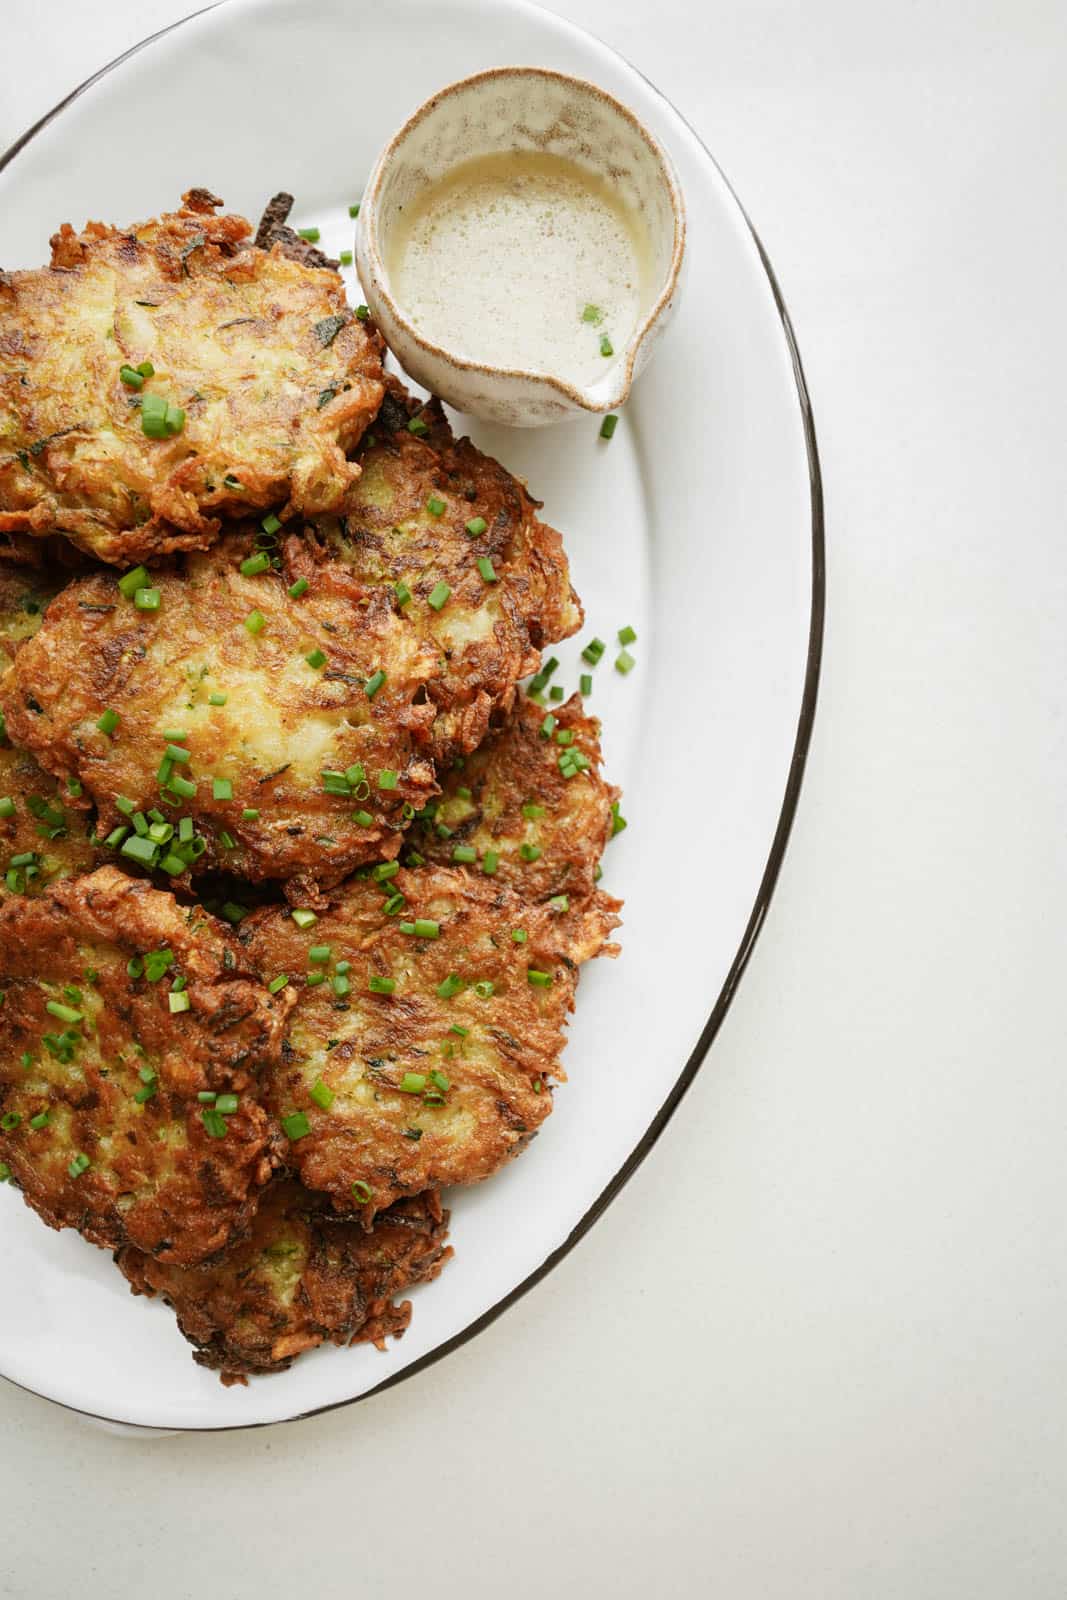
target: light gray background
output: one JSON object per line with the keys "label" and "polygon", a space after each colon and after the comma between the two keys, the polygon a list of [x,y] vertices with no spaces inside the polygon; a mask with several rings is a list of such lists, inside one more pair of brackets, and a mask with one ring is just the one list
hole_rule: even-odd
{"label": "light gray background", "polygon": [[[449,1362],[360,1407],[287,1429],[153,1442],[117,1439],[0,1383],[0,1594],[43,1600],[126,1596],[145,1587],[160,1599],[356,1595],[488,1597],[721,1595],[732,1600],[1061,1599],[1067,1587],[1064,1348],[1067,1091],[1063,1044],[1067,615],[1063,406],[1067,15],[1058,3],[977,3],[563,0],[556,7],[618,47],[673,99],[718,157],[761,231],[793,312],[813,394],[828,496],[829,619],[818,723],[799,815],[768,925],[712,1055],[659,1147],[587,1241],[532,1295]],[[193,0],[95,0],[94,5],[11,1],[4,7],[0,148],[104,60],[186,11]]]}

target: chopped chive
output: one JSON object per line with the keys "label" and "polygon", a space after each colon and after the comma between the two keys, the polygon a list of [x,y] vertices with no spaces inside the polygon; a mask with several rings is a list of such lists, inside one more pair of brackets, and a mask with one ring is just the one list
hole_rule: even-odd
{"label": "chopped chive", "polygon": [[135,591],[134,602],[136,609],[147,612],[159,610],[161,601],[161,591],[157,588],[142,588]]}
{"label": "chopped chive", "polygon": [[191,1007],[190,997],[187,991],[183,990],[178,992],[169,992],[168,997],[169,1010],[173,1015],[189,1011]]}
{"label": "chopped chive", "polygon": [[417,437],[425,436],[429,431],[429,426],[421,416],[417,415],[410,419],[407,425],[408,431]]}
{"label": "chopped chive", "polygon": [[581,674],[579,684],[580,691],[583,696],[587,696],[592,693],[593,681],[591,674]]}
{"label": "chopped chive", "polygon": [[477,852],[475,847],[467,845],[457,845],[453,848],[452,855],[452,860],[459,863],[468,864],[474,863],[477,859]]}
{"label": "chopped chive", "polygon": [[[191,760],[190,752],[181,745],[173,743],[167,743],[165,751],[166,758],[177,764],[188,764]],[[187,737],[183,734],[164,733],[164,738]]]}
{"label": "chopped chive", "polygon": [[626,818],[621,815],[618,808],[619,801],[612,802],[612,822],[611,837],[614,837],[626,828],[628,824]]}
{"label": "chopped chive", "polygon": [[259,819],[260,813],[257,808],[244,808],[242,811],[242,821],[255,821]]}
{"label": "chopped chive", "polygon": [[618,418],[616,414],[607,414],[603,419],[599,433],[599,437],[609,441],[612,438],[617,426]]}
{"label": "chopped chive", "polygon": [[294,599],[300,598],[310,587],[308,578],[302,577],[294,582],[288,589],[289,596]]}
{"label": "chopped chive", "polygon": [[341,999],[350,992],[351,986],[350,979],[344,974],[337,974],[331,980],[331,985],[336,995]]}
{"label": "chopped chive", "polygon": [[563,700],[565,691],[561,685],[553,685],[550,690],[550,700],[557,703]]}
{"label": "chopped chive", "polygon": [[158,863],[161,870],[173,877],[182,875],[187,869],[187,864],[183,857],[172,851],[168,851]]}
{"label": "chopped chive", "polygon": [[479,515],[469,520],[465,525],[465,530],[470,537],[476,538],[485,533],[488,525],[485,519]]}
{"label": "chopped chive", "polygon": [[540,726],[540,734],[542,738],[549,739],[556,727],[557,720],[550,712],[543,720]]}
{"label": "chopped chive", "polygon": [[14,815],[16,809],[14,801],[10,796],[0,797],[0,818],[7,819]]}
{"label": "chopped chive", "polygon": [[360,210],[360,203],[349,204],[348,211],[350,218],[355,218],[359,216]]}
{"label": "chopped chive", "polygon": [[604,653],[606,646],[604,642],[595,636],[582,650],[582,658],[592,665],[598,664]]}
{"label": "chopped chive", "polygon": [[402,580],[396,583],[394,587],[394,592],[398,603],[402,608],[408,604],[412,597],[411,591],[405,582]]}
{"label": "chopped chive", "polygon": [[527,968],[527,975],[529,983],[537,987],[547,987],[551,986],[553,980],[551,974],[545,972],[537,969]]}
{"label": "chopped chive", "polygon": [[138,364],[135,369],[143,378],[149,378],[155,375],[155,369],[152,363],[146,360]]}
{"label": "chopped chive", "polygon": [[380,790],[394,790],[397,786],[399,774],[395,769],[383,769],[378,772],[377,785]]}
{"label": "chopped chive", "polygon": [[440,611],[448,599],[451,593],[450,586],[441,579],[431,591],[427,598],[427,602],[435,611]]}
{"label": "chopped chive", "polygon": [[355,811],[353,818],[359,826],[367,828],[373,826],[374,822],[373,816],[364,810]]}
{"label": "chopped chive", "polygon": [[91,1160],[89,1156],[83,1153],[77,1153],[70,1162],[67,1169],[70,1177],[75,1180],[85,1173],[91,1166]]}
{"label": "chopped chive", "polygon": [[324,1081],[319,1078],[310,1090],[310,1096],[316,1105],[325,1110],[329,1109],[335,1097],[334,1093]]}
{"label": "chopped chive", "polygon": [[451,999],[464,988],[463,980],[456,973],[450,973],[436,988],[436,994],[443,999]]}
{"label": "chopped chive", "polygon": [[131,859],[147,865],[154,865],[158,852],[158,846],[147,839],[135,834],[125,840],[121,847],[121,853]]}
{"label": "chopped chive", "polygon": [[390,995],[395,991],[396,983],[394,979],[373,974],[369,976],[368,985],[370,992],[374,993]]}
{"label": "chopped chive", "polygon": [[217,1093],[214,1091],[200,1091],[197,1095],[198,1102],[202,1104],[214,1104],[217,1098]]}
{"label": "chopped chive", "polygon": [[549,899],[548,903],[551,908],[560,912],[566,912],[569,908],[569,897],[564,894],[560,894]]}
{"label": "chopped chive", "polygon": [[228,922],[236,926],[249,914],[248,908],[236,902],[228,901],[221,906],[221,915]]}
{"label": "chopped chive", "polygon": [[273,995],[278,993],[287,986],[290,980],[289,975],[284,973],[278,975],[269,982],[268,987],[269,992]]}
{"label": "chopped chive", "polygon": [[219,707],[227,705],[228,696],[225,692],[215,691],[210,694],[209,699],[210,705]]}
{"label": "chopped chive", "polygon": [[355,309],[355,315],[358,321],[367,321],[370,315],[368,305],[360,303]]}
{"label": "chopped chive", "polygon": [[313,910],[302,908],[292,909],[291,916],[297,927],[303,930],[313,925],[318,919],[317,915]]}
{"label": "chopped chive", "polygon": [[351,969],[351,963],[347,960],[341,960],[336,963],[336,971],[343,975],[348,973]]}
{"label": "chopped chive", "polygon": [[281,1119],[281,1125],[286,1135],[291,1141],[295,1141],[306,1136],[310,1131],[310,1124],[306,1114],[302,1112],[295,1112]]}
{"label": "chopped chive", "polygon": [[261,520],[261,527],[263,532],[269,535],[274,535],[280,530],[282,525],[280,520],[275,513],[270,513]]}
{"label": "chopped chive", "polygon": [[600,337],[599,349],[602,357],[610,357],[614,355],[614,350],[610,338],[605,334]]}
{"label": "chopped chive", "polygon": [[109,735],[113,733],[120,723],[120,714],[112,708],[108,708],[97,721],[96,726],[102,732]]}
{"label": "chopped chive", "polygon": [[369,1185],[362,1180],[355,1180],[351,1186],[351,1192],[358,1205],[363,1205],[368,1204],[372,1197],[372,1191]]}
{"label": "chopped chive", "polygon": [[50,1121],[50,1115],[49,1111],[45,1110],[32,1117],[29,1121],[29,1127],[34,1131],[39,1131],[48,1126]]}
{"label": "chopped chive", "polygon": [[325,981],[326,974],[320,971],[308,973],[305,978],[305,986],[310,987],[317,986]]}
{"label": "chopped chive", "polygon": [[587,303],[583,310],[581,320],[586,323],[597,324],[603,319],[603,313],[599,307],[591,303]]}
{"label": "chopped chive", "polygon": [[222,1115],[227,1116],[235,1114],[238,1109],[239,1101],[239,1096],[234,1093],[218,1094],[215,1104],[217,1111]]}
{"label": "chopped chive", "polygon": [[252,577],[269,570],[271,563],[271,557],[264,551],[260,551],[240,562],[240,571],[243,576]]}
{"label": "chopped chive", "polygon": [[83,1012],[58,1002],[49,1000],[46,1004],[46,1009],[50,1014],[67,1023],[79,1022],[83,1020]]}
{"label": "chopped chive", "polygon": [[494,583],[498,581],[491,559],[487,557],[480,557],[477,562],[478,569],[483,579],[487,583]]}
{"label": "chopped chive", "polygon": [[616,671],[621,674],[626,675],[633,669],[636,664],[635,658],[625,649],[620,651],[614,663]]}
{"label": "chopped chive", "polygon": [[492,850],[486,850],[483,857],[482,866],[483,873],[490,876],[495,875],[498,869],[499,860],[499,856],[497,852]]}
{"label": "chopped chive", "polygon": [[353,254],[351,250],[344,249],[339,252],[339,261],[342,266],[351,266],[353,262]]}
{"label": "chopped chive", "polygon": [[299,236],[308,242],[315,243],[319,242],[321,235],[318,226],[312,226],[303,228],[297,230]]}
{"label": "chopped chive", "polygon": [[443,1093],[447,1092],[451,1085],[450,1080],[446,1074],[438,1070],[435,1070],[430,1073],[430,1079],[437,1089]]}
{"label": "chopped chive", "polygon": [[522,816],[528,820],[537,820],[541,818],[545,815],[545,807],[531,803],[527,803],[522,806]]}
{"label": "chopped chive", "polygon": [[569,729],[558,729],[555,735],[556,742],[561,746],[568,746],[572,744],[574,739],[573,731]]}
{"label": "chopped chive", "polygon": [[539,859],[542,854],[542,848],[538,845],[527,843],[522,844],[520,850],[520,854],[523,860],[529,863],[534,862]]}
{"label": "chopped chive", "polygon": [[478,998],[486,999],[492,997],[495,988],[494,983],[490,980],[481,980],[473,985],[473,991]]}
{"label": "chopped chive", "polygon": [[449,1032],[462,1038],[466,1038],[469,1033],[469,1029],[457,1023],[455,1023],[450,1026]]}
{"label": "chopped chive", "polygon": [[134,956],[128,961],[126,970],[128,975],[131,979],[138,979],[144,974],[144,962],[142,957],[138,956]]}
{"label": "chopped chive", "polygon": [[318,669],[322,667],[326,664],[327,658],[324,652],[320,649],[316,648],[305,657],[307,664],[314,669]]}
{"label": "chopped chive", "polygon": [[328,944],[311,946],[308,952],[308,959],[310,963],[321,964],[328,962],[332,954],[332,947]]}
{"label": "chopped chive", "polygon": [[20,1124],[22,1119],[21,1115],[15,1112],[10,1112],[5,1114],[0,1120],[0,1127],[5,1131],[13,1131]]}
{"label": "chopped chive", "polygon": [[144,566],[140,565],[126,573],[117,580],[117,586],[121,594],[127,599],[132,600],[139,589],[149,584],[150,580],[150,574]]}
{"label": "chopped chive", "polygon": [[244,619],[244,625],[248,632],[253,635],[257,635],[261,632],[265,625],[266,619],[262,613],[258,610],[254,610]]}
{"label": "chopped chive", "polygon": [[143,375],[131,366],[125,364],[120,366],[119,373],[120,379],[123,384],[131,389],[138,390],[142,389],[145,380]]}
{"label": "chopped chive", "polygon": [[372,699],[386,681],[386,674],[383,669],[378,669],[367,680],[364,687],[368,699]]}
{"label": "chopped chive", "polygon": [[427,511],[434,517],[438,517],[442,516],[446,509],[446,502],[435,496],[430,496],[426,504]]}
{"label": "chopped chive", "polygon": [[222,1114],[212,1104],[201,1111],[201,1121],[208,1135],[213,1138],[226,1138],[227,1130],[226,1121]]}
{"label": "chopped chive", "polygon": [[426,1086],[426,1074],[411,1072],[406,1072],[397,1086],[401,1093],[412,1094],[420,1094]]}
{"label": "chopped chive", "polygon": [[169,779],[168,787],[178,796],[185,799],[192,799],[196,793],[196,783],[192,780],[186,778],[181,774],[172,774]]}
{"label": "chopped chive", "polygon": [[638,635],[631,625],[626,625],[618,630],[617,638],[620,645],[625,646],[636,642]]}

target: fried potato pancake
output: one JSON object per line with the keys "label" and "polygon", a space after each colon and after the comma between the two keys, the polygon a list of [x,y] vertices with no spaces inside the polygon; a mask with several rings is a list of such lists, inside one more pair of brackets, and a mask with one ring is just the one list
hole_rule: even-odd
{"label": "fried potato pancake", "polygon": [[162,1295],[175,1311],[182,1334],[196,1347],[194,1360],[221,1373],[224,1382],[242,1381],[246,1375],[285,1371],[297,1355],[328,1340],[338,1346],[370,1341],[382,1347],[387,1336],[401,1337],[410,1320],[411,1302],[395,1304],[393,1299],[415,1283],[435,1278],[453,1251],[446,1245],[448,1217],[434,1192],[401,1201],[379,1216],[370,1230],[331,1211],[329,1204],[294,1181],[282,1180],[265,1193],[247,1238],[234,1245],[216,1264],[190,1269],[175,1268],[127,1246],[115,1258],[136,1294]]}
{"label": "fried potato pancake", "polygon": [[[276,1058],[288,997],[270,997],[250,974],[240,948],[224,928],[197,907],[180,907],[172,897],[106,866],[86,877],[52,884],[37,899],[7,897],[0,907],[0,1161],[42,1219],[54,1228],[73,1227],[94,1243],[115,1248],[129,1243],[172,1264],[195,1265],[226,1247],[246,1228],[277,1162],[278,1138],[258,1100],[257,1074]],[[221,1097],[206,1105],[200,1094]]]}
{"label": "fried potato pancake", "polygon": [[[151,580],[159,595],[158,610],[139,611],[107,573],[74,582],[52,603],[40,633],[23,647],[0,687],[9,734],[63,782],[72,777],[98,807],[101,838],[130,821],[119,797],[143,813],[162,804],[172,820],[191,816],[205,845],[197,864],[203,869],[218,867],[249,879],[284,878],[297,902],[367,861],[396,853],[405,819],[438,791],[433,767],[424,750],[434,712],[424,688],[439,669],[437,652],[396,610],[391,590],[363,590],[339,563],[311,563],[300,539],[289,540],[295,563],[245,577],[240,563],[253,557],[251,537],[228,536],[211,552],[186,558],[183,571],[156,571]],[[289,593],[294,573],[309,567],[314,581],[295,599]],[[97,726],[106,709],[119,715],[110,735]]]}
{"label": "fried potato pancake", "polygon": [[46,607],[63,586],[67,577],[37,569],[0,563],[0,670],[10,664],[21,645],[35,634],[41,624]]}
{"label": "fried potato pancake", "polygon": [[493,710],[510,705],[518,679],[538,668],[540,647],[575,633],[583,613],[571,586],[560,534],[537,517],[538,506],[522,483],[465,438],[456,442],[438,402],[419,405],[390,377],[387,396],[358,457],[363,470],[344,518],[319,522],[319,537],[331,556],[344,562],[364,586],[401,585],[414,599],[402,609],[411,626],[439,655],[442,669],[427,687],[436,710],[433,733],[435,755],[442,762],[476,747],[485,736]]}
{"label": "fried potato pancake", "polygon": [[361,1208],[365,1218],[422,1189],[485,1179],[528,1141],[551,1110],[550,1078],[563,1078],[559,1062],[581,962],[615,947],[605,944],[616,922],[617,903],[602,895],[566,912],[523,902],[514,892],[484,877],[438,866],[404,870],[394,862],[343,885],[331,910],[303,931],[284,911],[257,911],[241,929],[249,957],[266,982],[285,974],[297,996],[282,1047],[282,1061],[264,1084],[265,1103],[277,1115],[290,1142],[288,1161],[309,1188],[329,1193],[339,1211]]}
{"label": "fried potato pancake", "polygon": [[[250,244],[251,225],[240,216],[214,214],[222,202],[203,190],[192,190],[179,210],[124,230],[91,221],[80,235],[66,223],[54,237],[49,268],[0,274],[0,534],[63,535],[109,563],[145,559],[179,548],[205,548],[218,535],[221,515],[286,502],[282,515],[343,511],[360,468],[346,458],[378,408],[382,395],[381,338],[348,310],[340,276]],[[173,436],[147,437],[142,426],[142,403],[151,394],[184,411],[184,424]],[[124,383],[119,372],[151,365],[140,389]]]}
{"label": "fried potato pancake", "polygon": [[[463,862],[512,886],[525,900],[538,901],[563,895],[582,900],[593,894],[597,866],[613,827],[613,809],[620,792],[602,779],[598,722],[584,713],[579,695],[549,711],[525,698],[478,750],[464,759],[442,779],[442,794],[409,837],[417,852],[441,864]],[[589,765],[569,778],[559,765],[564,752],[578,752]]]}

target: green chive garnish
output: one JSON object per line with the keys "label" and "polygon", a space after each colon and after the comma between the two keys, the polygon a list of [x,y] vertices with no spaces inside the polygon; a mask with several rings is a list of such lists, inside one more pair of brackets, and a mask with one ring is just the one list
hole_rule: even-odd
{"label": "green chive garnish", "polygon": [[614,355],[613,347],[610,339],[605,333],[600,340],[600,353],[602,357],[610,357]]}
{"label": "green chive garnish", "polygon": [[599,432],[599,436],[606,440],[610,440],[613,436],[617,425],[618,419],[617,415],[613,414],[607,414],[603,420]]}
{"label": "green chive garnish", "polygon": [[614,664],[616,670],[621,674],[626,675],[633,669],[636,664],[635,658],[626,650],[621,650],[617,657]]}
{"label": "green chive garnish", "polygon": [[427,501],[426,509],[432,516],[437,517],[442,516],[446,509],[446,502],[435,496],[431,496]]}
{"label": "green chive garnish", "polygon": [[310,1124],[307,1116],[303,1111],[293,1113],[281,1119],[281,1125],[286,1135],[291,1141],[295,1141],[306,1136],[310,1131]]}
{"label": "green chive garnish", "polygon": [[547,987],[551,985],[553,980],[551,974],[545,972],[537,969],[528,968],[527,973],[528,981],[533,985],[537,987]]}
{"label": "green chive garnish", "polygon": [[271,557],[264,551],[260,551],[240,562],[240,571],[243,576],[250,577],[258,575],[270,569]]}
{"label": "green chive garnish", "polygon": [[114,733],[120,722],[120,713],[109,707],[98,720],[96,726],[102,732],[109,735]]}
{"label": "green chive garnish", "polygon": [[370,992],[381,994],[390,995],[395,991],[396,983],[394,979],[373,974],[369,976],[368,985]]}
{"label": "green chive garnish", "polygon": [[487,557],[480,557],[477,563],[478,569],[483,579],[487,583],[494,583],[498,581],[491,559]]}
{"label": "green chive garnish", "polygon": [[310,1090],[310,1096],[314,1103],[324,1110],[328,1110],[335,1097],[334,1092],[319,1078]]}
{"label": "green chive garnish", "polygon": [[287,591],[290,597],[294,599],[300,598],[310,587],[308,578],[301,577],[290,586]]}
{"label": "green chive garnish", "polygon": [[297,908],[291,911],[291,918],[299,929],[305,929],[317,922],[318,916],[313,910],[302,908]]}
{"label": "green chive garnish", "polygon": [[470,537],[475,538],[484,534],[487,528],[487,522],[483,517],[478,516],[468,521],[465,525],[466,532]]}
{"label": "green chive garnish", "polygon": [[427,598],[427,602],[435,611],[440,611],[448,599],[451,593],[450,586],[441,579],[431,591]]}
{"label": "green chive garnish", "polygon": [[211,693],[209,697],[209,701],[210,705],[219,707],[227,705],[228,695],[223,692],[216,691]]}
{"label": "green chive garnish", "polygon": [[316,648],[305,657],[307,664],[314,669],[319,669],[326,664],[327,658],[324,652],[320,649]]}
{"label": "green chive garnish", "polygon": [[142,588],[135,591],[134,600],[135,607],[139,610],[149,612],[159,610],[161,602],[161,591],[157,588]]}
{"label": "green chive garnish", "polygon": [[381,669],[377,669],[365,683],[365,692],[369,700],[372,699],[386,681],[386,673]]}
{"label": "green chive garnish", "polygon": [[308,242],[317,243],[321,237],[319,228],[315,226],[303,228],[297,230],[299,236]]}
{"label": "green chive garnish", "polygon": [[254,610],[245,618],[244,625],[250,634],[257,635],[261,632],[265,625],[266,619],[262,613],[258,610]]}

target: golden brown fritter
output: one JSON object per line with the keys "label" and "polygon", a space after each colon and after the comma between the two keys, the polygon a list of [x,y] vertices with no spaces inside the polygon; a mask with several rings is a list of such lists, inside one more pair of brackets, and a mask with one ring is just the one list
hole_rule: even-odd
{"label": "golden brown fritter", "polygon": [[485,736],[493,710],[510,704],[517,680],[538,667],[540,647],[575,633],[583,616],[572,587],[560,535],[536,516],[538,505],[520,481],[466,439],[455,441],[437,401],[421,407],[391,378],[387,396],[358,457],[363,469],[344,520],[326,519],[318,524],[321,541],[367,587],[404,585],[414,598],[403,610],[410,625],[441,657],[441,671],[427,686],[437,713],[432,731],[436,757],[444,761],[476,747]]}
{"label": "golden brown fritter", "polygon": [[286,974],[297,997],[282,1046],[282,1064],[264,1085],[265,1103],[276,1113],[290,1142],[288,1161],[309,1188],[329,1192],[337,1209],[361,1208],[367,1217],[405,1195],[440,1185],[475,1182],[488,1176],[528,1141],[551,1109],[550,1077],[563,1078],[558,1062],[581,963],[606,950],[618,903],[602,895],[566,912],[528,903],[488,878],[436,866],[407,871],[390,862],[381,873],[352,879],[338,891],[333,909],[302,930],[285,911],[256,912],[241,929],[251,960],[266,982]]}
{"label": "golden brown fritter", "polygon": [[[86,877],[54,884],[35,900],[9,896],[0,905],[0,1158],[37,1213],[52,1227],[76,1227],[94,1243],[114,1247],[130,1243],[171,1263],[194,1265],[223,1249],[245,1229],[276,1164],[278,1140],[258,1100],[257,1075],[277,1054],[287,997],[270,997],[250,975],[242,953],[227,931],[198,907],[179,907],[174,898],[107,866]],[[197,1097],[213,1093],[220,1098],[208,1105]]]}
{"label": "golden brown fritter", "polygon": [[[405,816],[437,792],[434,768],[424,751],[433,714],[424,687],[438,668],[438,656],[396,610],[391,590],[363,591],[337,563],[311,563],[299,538],[287,541],[294,562],[245,577],[239,564],[254,557],[250,537],[231,535],[208,554],[188,557],[182,571],[156,571],[159,609],[139,611],[108,573],[74,582],[50,605],[45,624],[0,683],[0,701],[10,734],[64,782],[73,777],[99,809],[99,833],[104,838],[129,821],[116,797],[144,812],[161,805],[173,824],[190,816],[206,844],[198,865],[223,868],[249,879],[296,878],[289,890],[297,901],[340,879],[361,862],[396,853]],[[298,570],[311,570],[311,585],[295,599],[289,591]],[[168,746],[189,756],[160,773]],[[120,719],[110,735],[97,726],[106,709]]]}
{"label": "golden brown fritter", "polygon": [[446,1245],[448,1216],[433,1191],[401,1201],[377,1218],[371,1231],[332,1212],[328,1203],[292,1180],[282,1180],[265,1194],[248,1235],[214,1264],[186,1270],[166,1265],[130,1247],[119,1252],[115,1259],[137,1294],[162,1295],[175,1310],[182,1333],[196,1348],[195,1361],[221,1372],[224,1382],[242,1381],[245,1375],[286,1370],[297,1355],[328,1340],[339,1346],[366,1341],[383,1347],[386,1336],[400,1337],[410,1321],[411,1303],[394,1304],[394,1298],[416,1282],[434,1279],[452,1252]]}
{"label": "golden brown fritter", "polygon": [[[288,502],[282,516],[344,510],[359,467],[345,459],[381,402],[381,341],[373,329],[350,314],[339,275],[293,262],[278,248],[265,252],[250,244],[250,224],[239,216],[214,214],[221,202],[203,190],[192,190],[179,211],[124,229],[91,222],[80,235],[66,223],[54,237],[49,268],[0,274],[0,533],[42,535],[60,532],[103,560],[120,563],[210,544],[219,531],[219,515]],[[143,401],[151,394],[184,411],[184,424],[174,436],[147,437],[142,427]],[[120,368],[154,367],[139,390],[123,383]]]}
{"label": "golden brown fritter", "polygon": [[[525,698],[483,744],[442,779],[442,796],[428,808],[430,813],[408,836],[415,851],[442,864],[465,864],[512,886],[525,900],[536,901],[564,895],[575,901],[593,894],[597,866],[612,829],[619,792],[602,779],[598,721],[585,715],[578,695],[549,711]],[[584,767],[569,776],[576,756]]]}
{"label": "golden brown fritter", "polygon": [[36,568],[0,563],[0,670],[10,664],[21,645],[35,634],[41,624],[46,607],[63,586],[67,576],[55,574]]}

